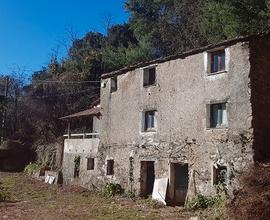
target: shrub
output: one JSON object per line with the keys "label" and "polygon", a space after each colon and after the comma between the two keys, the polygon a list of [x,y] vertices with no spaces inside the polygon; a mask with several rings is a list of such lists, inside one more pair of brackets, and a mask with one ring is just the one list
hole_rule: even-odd
{"label": "shrub", "polygon": [[9,198],[10,198],[10,193],[9,192],[5,190],[5,188],[0,186],[0,202],[4,202],[5,201]]}
{"label": "shrub", "polygon": [[110,183],[106,183],[103,189],[103,195],[110,197],[112,197],[116,195],[120,195],[124,193],[124,191],[120,184]]}
{"label": "shrub", "polygon": [[215,196],[211,197],[207,197],[200,194],[187,203],[186,208],[194,210],[200,209],[204,209],[215,206],[219,206],[227,199],[227,195],[225,194],[219,194]]}
{"label": "shrub", "polygon": [[25,167],[24,172],[30,175],[35,174],[33,173],[37,172],[42,169],[42,166],[41,165],[36,163],[31,163],[31,162]]}
{"label": "shrub", "polygon": [[135,193],[130,191],[124,191],[123,196],[129,198],[135,198]]}

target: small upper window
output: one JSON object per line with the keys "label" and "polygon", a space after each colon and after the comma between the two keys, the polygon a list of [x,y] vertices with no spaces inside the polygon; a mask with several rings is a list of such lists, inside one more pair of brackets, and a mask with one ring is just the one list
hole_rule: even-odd
{"label": "small upper window", "polygon": [[225,69],[225,49],[223,49],[221,50],[215,51],[210,53],[210,73],[216,73],[214,72],[224,71]]}
{"label": "small upper window", "polygon": [[156,67],[150,67],[152,68],[147,68],[143,70],[143,86],[148,86],[157,84],[156,83]]}
{"label": "small upper window", "polygon": [[107,160],[107,170],[106,174],[109,175],[113,175],[114,173],[114,160]]}
{"label": "small upper window", "polygon": [[117,76],[113,77],[111,79],[111,90],[110,91],[111,93],[117,91]]}
{"label": "small upper window", "polygon": [[210,126],[211,128],[226,127],[227,125],[227,118],[226,103],[219,103],[217,104],[211,104],[210,107]]}
{"label": "small upper window", "polygon": [[144,131],[150,131],[155,129],[156,127],[156,111],[154,110],[152,111],[146,111],[144,114]]}
{"label": "small upper window", "polygon": [[224,166],[217,165],[217,167],[213,167],[213,185],[225,184],[226,183],[228,178],[228,173],[227,168],[228,167]]}
{"label": "small upper window", "polygon": [[94,158],[88,158],[87,161],[87,170],[94,170]]}

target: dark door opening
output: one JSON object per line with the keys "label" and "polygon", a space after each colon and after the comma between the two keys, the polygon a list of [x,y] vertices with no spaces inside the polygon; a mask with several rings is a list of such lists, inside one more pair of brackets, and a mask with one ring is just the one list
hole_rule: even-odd
{"label": "dark door opening", "polygon": [[188,169],[188,164],[172,163],[170,165],[170,184],[169,189],[170,197],[172,204],[177,205],[184,205],[185,203],[186,198],[188,189],[189,178]]}
{"label": "dark door opening", "polygon": [[155,178],[154,161],[142,161],[141,164],[141,171],[140,175],[141,175],[140,183],[141,185],[140,194],[142,197],[146,197],[152,194],[154,183]]}
{"label": "dark door opening", "polygon": [[74,178],[78,178],[79,177],[80,169],[80,156],[76,156],[74,159]]}

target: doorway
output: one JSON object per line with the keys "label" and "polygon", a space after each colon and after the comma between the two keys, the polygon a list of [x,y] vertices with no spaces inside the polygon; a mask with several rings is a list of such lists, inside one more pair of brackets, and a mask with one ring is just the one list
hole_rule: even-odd
{"label": "doorway", "polygon": [[181,205],[181,206],[185,204],[188,189],[189,177],[188,168],[188,164],[175,163],[171,163],[170,166],[170,182],[169,191],[171,202],[175,205]]}
{"label": "doorway", "polygon": [[141,161],[140,186],[140,195],[143,197],[147,197],[152,194],[155,178],[155,172],[154,165],[154,161]]}
{"label": "doorway", "polygon": [[80,156],[76,156],[74,159],[74,178],[78,178],[80,173],[80,158],[81,160]]}

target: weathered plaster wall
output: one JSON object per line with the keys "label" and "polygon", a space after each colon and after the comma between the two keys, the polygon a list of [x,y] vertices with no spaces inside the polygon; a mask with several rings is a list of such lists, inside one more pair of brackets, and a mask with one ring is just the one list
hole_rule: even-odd
{"label": "weathered plaster wall", "polygon": [[[88,187],[92,187],[92,182],[96,183],[98,175],[97,169],[98,165],[97,155],[98,151],[98,147],[100,140],[97,138],[93,138],[91,139],[65,139],[64,144],[63,169],[63,178],[65,183],[74,183]],[[75,165],[74,160],[76,156],[80,156],[80,169],[79,178],[74,178],[74,167]],[[87,158],[95,158],[95,170],[87,170]]]}
{"label": "weathered plaster wall", "polygon": [[[143,86],[143,70],[139,69],[118,76],[118,90],[110,94],[110,79],[103,79],[102,84],[107,86],[101,89],[101,111],[102,115],[101,126],[101,154],[100,163],[102,168],[100,172],[105,169],[105,160],[107,156],[115,159],[115,175],[107,179],[121,183],[125,187],[133,190],[138,193],[140,189],[140,162],[146,160],[155,161],[155,177],[169,177],[169,165],[171,161],[189,164],[190,182],[196,183],[190,186],[190,193],[195,191],[207,194],[215,192],[211,182],[212,163],[218,162],[228,166],[233,175],[238,175],[252,163],[252,151],[251,147],[252,137],[251,123],[252,115],[250,100],[249,77],[250,66],[249,61],[249,43],[238,43],[227,48],[227,71],[213,76],[208,76],[206,72],[207,66],[206,53],[200,53],[181,59],[173,60],[157,65],[157,85],[145,88]],[[228,129],[207,129],[207,116],[206,105],[212,102],[227,100]],[[142,132],[142,112],[148,109],[157,109],[157,132]],[[132,169],[130,169],[130,158],[132,158]],[[195,181],[191,180],[194,175]]]}

